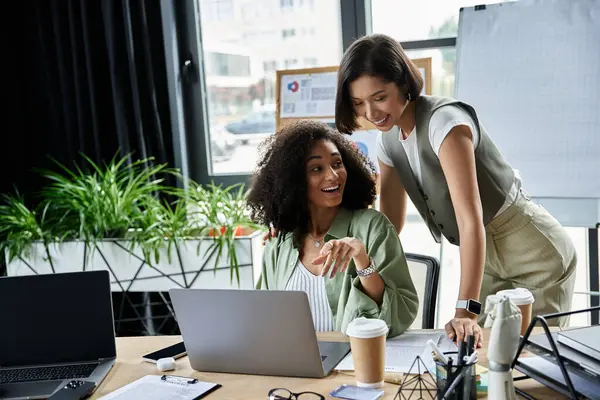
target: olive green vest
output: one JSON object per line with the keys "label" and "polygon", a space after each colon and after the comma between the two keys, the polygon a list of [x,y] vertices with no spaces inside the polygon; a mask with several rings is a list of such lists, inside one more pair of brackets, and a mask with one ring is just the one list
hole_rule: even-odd
{"label": "olive green vest", "polygon": [[429,122],[434,111],[443,106],[456,104],[469,113],[479,128],[479,141],[475,151],[477,178],[482,205],[484,226],[490,222],[504,203],[514,180],[514,171],[506,162],[478,120],[475,110],[468,104],[449,98],[421,95],[415,101],[415,113],[417,144],[421,167],[423,186],[418,183],[413,173],[404,149],[396,134],[383,134],[383,145],[401,179],[404,187],[418,211],[428,226],[435,240],[439,243],[443,234],[451,244],[459,245],[460,241],[457,223],[447,183],[438,157],[431,146],[429,138]]}

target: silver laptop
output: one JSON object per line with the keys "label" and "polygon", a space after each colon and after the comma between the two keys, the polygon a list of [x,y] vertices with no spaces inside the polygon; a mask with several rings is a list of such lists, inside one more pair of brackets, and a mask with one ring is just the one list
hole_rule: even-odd
{"label": "silver laptop", "polygon": [[116,358],[116,351],[111,291],[108,270],[0,278],[0,317],[2,322],[0,329],[0,399],[34,399],[47,398],[71,380],[75,379],[93,382],[98,386],[110,370]]}
{"label": "silver laptop", "polygon": [[325,377],[343,359],[350,349],[349,343],[333,342],[318,342],[306,293],[299,291],[225,290],[187,289],[171,289],[170,293],[179,327],[181,331],[191,365],[194,370],[203,371],[297,377]]}

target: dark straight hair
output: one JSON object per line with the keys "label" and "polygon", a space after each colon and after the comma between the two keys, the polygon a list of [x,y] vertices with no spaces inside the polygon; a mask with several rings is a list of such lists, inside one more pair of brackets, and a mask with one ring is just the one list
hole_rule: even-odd
{"label": "dark straight hair", "polygon": [[335,121],[337,130],[342,133],[352,134],[359,126],[351,99],[349,87],[351,83],[363,75],[381,78],[386,82],[395,82],[400,92],[404,92],[411,101],[415,101],[420,96],[423,86],[423,79],[419,70],[409,59],[399,42],[388,36],[381,34],[374,34],[362,37],[353,42],[343,56],[338,73],[338,77],[335,112]]}

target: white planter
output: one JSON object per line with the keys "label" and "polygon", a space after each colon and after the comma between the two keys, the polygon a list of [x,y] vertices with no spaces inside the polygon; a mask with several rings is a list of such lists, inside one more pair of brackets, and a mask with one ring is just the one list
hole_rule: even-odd
{"label": "white planter", "polygon": [[85,248],[84,242],[76,241],[50,244],[49,249],[53,263],[48,260],[42,243],[34,243],[28,257],[7,263],[7,274],[11,276],[70,272],[88,270],[106,270],[110,272],[112,291],[142,292],[167,291],[172,288],[203,288],[224,289],[229,288],[252,289],[260,272],[262,256],[261,232],[252,232],[245,236],[237,237],[235,241],[239,268],[239,286],[235,273],[231,282],[230,277],[230,269],[226,249],[224,249],[215,271],[216,252],[211,253],[209,249],[213,238],[180,241],[177,249],[172,245],[170,263],[165,249],[161,250],[159,263],[150,265],[145,262],[141,251],[136,247],[130,253],[130,242],[125,241],[107,240],[98,241],[95,251]]}

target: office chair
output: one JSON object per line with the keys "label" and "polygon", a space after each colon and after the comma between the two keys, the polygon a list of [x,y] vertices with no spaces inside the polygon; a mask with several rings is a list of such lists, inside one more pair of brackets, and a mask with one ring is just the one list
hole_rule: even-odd
{"label": "office chair", "polygon": [[435,314],[437,302],[438,284],[440,265],[437,259],[429,256],[411,253],[405,253],[410,273],[419,297],[419,306],[418,313],[410,329],[433,329],[435,324]]}

